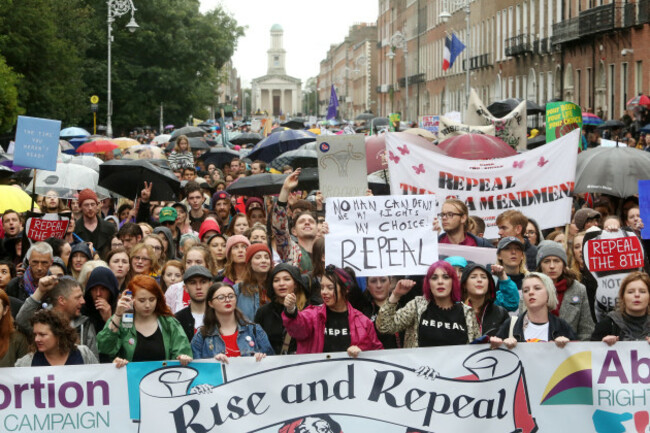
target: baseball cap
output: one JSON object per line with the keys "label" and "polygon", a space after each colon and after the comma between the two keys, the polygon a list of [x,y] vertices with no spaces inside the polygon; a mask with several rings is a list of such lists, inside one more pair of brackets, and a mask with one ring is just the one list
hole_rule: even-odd
{"label": "baseball cap", "polygon": [[189,267],[185,272],[183,276],[183,281],[186,282],[190,279],[197,276],[203,277],[212,280],[213,277],[209,270],[203,266],[195,265]]}
{"label": "baseball cap", "polygon": [[506,248],[513,243],[517,245],[518,245],[523,251],[525,247],[524,244],[521,240],[516,237],[510,236],[501,239],[498,244],[497,251],[498,252]]}
{"label": "baseball cap", "polygon": [[187,214],[187,206],[184,204],[180,202],[175,202],[171,207],[175,209],[177,207],[181,207]]}
{"label": "baseball cap", "polygon": [[172,207],[164,207],[160,212],[159,217],[159,221],[160,223],[167,222],[175,222],[177,217],[177,210]]}

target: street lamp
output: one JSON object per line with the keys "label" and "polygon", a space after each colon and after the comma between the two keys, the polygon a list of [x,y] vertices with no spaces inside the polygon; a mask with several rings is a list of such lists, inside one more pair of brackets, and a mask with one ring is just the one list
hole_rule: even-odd
{"label": "street lamp", "polygon": [[[470,0],[447,0],[447,7],[450,3],[454,9],[464,7],[466,15],[466,39],[465,43],[466,49],[466,98],[467,104],[469,104],[470,86],[470,63],[471,59],[470,42]],[[440,20],[444,23],[447,23],[451,17],[451,14],[448,10],[444,9],[439,15]]]}
{"label": "street lamp", "polygon": [[405,117],[408,117],[409,98],[408,85],[408,62],[407,58],[408,52],[407,42],[403,34],[398,30],[390,39],[391,49],[387,55],[392,61],[395,55],[394,50],[401,48],[403,51],[405,67],[405,90],[406,94],[405,101]]}
{"label": "street lamp", "polygon": [[112,104],[111,81],[111,46],[113,38],[112,35],[112,23],[118,18],[131,11],[131,19],[125,27],[132,33],[136,31],[139,27],[134,18],[134,14],[136,10],[133,4],[132,0],[107,0],[108,12],[108,17],[107,21],[108,27],[108,59],[107,108],[107,125],[106,132],[108,137],[112,137],[113,133],[112,124]]}

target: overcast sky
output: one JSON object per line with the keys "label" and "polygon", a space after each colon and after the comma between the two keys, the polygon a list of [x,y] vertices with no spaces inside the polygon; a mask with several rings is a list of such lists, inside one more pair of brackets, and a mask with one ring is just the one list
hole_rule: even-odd
{"label": "overcast sky", "polygon": [[270,45],[270,29],[273,24],[280,24],[284,30],[284,48],[286,52],[286,71],[288,75],[302,79],[304,85],[307,79],[318,74],[320,61],[324,59],[331,44],[337,44],[343,41],[351,25],[362,22],[376,22],[378,11],[378,0],[226,0],[200,0],[202,13],[213,9],[220,4],[231,13],[240,25],[247,26],[246,35],[240,39],[233,60],[239,75],[242,79],[242,87],[249,87],[251,79],[267,74],[267,51]]}

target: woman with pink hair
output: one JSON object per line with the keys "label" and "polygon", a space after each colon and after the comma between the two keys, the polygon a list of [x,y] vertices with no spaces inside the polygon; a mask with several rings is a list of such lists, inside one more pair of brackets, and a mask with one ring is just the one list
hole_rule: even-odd
{"label": "woman with pink hair", "polygon": [[397,305],[400,297],[409,292],[416,282],[410,280],[400,280],[384,305],[380,309],[376,322],[378,333],[392,333],[405,331],[404,348],[467,344],[480,336],[479,326],[471,307],[464,305],[461,301],[461,288],[457,273],[451,265],[444,261],[437,261],[429,267],[423,283],[423,296],[419,296],[413,299],[402,308],[397,311]]}

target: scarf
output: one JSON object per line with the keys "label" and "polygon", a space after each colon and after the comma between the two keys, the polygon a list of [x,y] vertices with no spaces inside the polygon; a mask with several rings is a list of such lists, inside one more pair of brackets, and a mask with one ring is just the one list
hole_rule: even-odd
{"label": "scarf", "polygon": [[24,289],[28,294],[30,296],[34,294],[36,287],[36,285],[31,273],[31,267],[28,267],[25,272],[23,276]]}
{"label": "scarf", "polygon": [[565,293],[567,289],[567,283],[566,279],[563,279],[554,284],[556,288],[557,294],[558,302],[557,306],[551,313],[556,316],[559,317],[559,312],[563,299]]}

